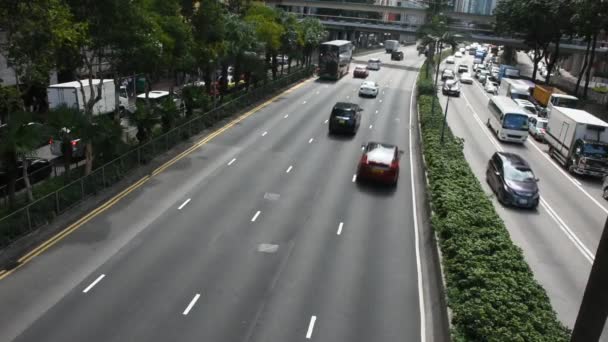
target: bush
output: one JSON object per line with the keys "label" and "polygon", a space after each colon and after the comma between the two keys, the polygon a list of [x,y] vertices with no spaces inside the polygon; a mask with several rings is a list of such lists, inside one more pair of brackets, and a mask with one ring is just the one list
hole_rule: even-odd
{"label": "bush", "polygon": [[[454,341],[569,341],[569,331],[558,321],[545,291],[536,281],[519,248],[513,244],[507,230],[468,164],[463,153],[463,140],[453,136],[450,129],[446,128],[444,145],[439,142],[443,116],[439,106],[431,113],[431,96],[421,95],[418,99],[422,132],[422,141],[429,181],[429,192],[432,211],[431,223],[438,236],[446,278],[448,303],[453,313],[452,322],[453,326],[452,335]],[[429,81],[422,72],[418,85]]]}
{"label": "bush", "polygon": [[435,88],[433,83],[431,80],[425,79],[427,80],[420,81],[418,84],[418,95],[434,95],[435,93]]}

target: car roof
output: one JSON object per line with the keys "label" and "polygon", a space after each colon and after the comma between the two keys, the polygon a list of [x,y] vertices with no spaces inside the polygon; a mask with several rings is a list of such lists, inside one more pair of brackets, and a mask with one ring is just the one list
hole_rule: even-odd
{"label": "car roof", "polygon": [[362,86],[365,85],[369,85],[376,86],[376,82],[368,80],[362,82]]}
{"label": "car roof", "polygon": [[366,69],[366,67],[361,65],[356,65],[355,68],[364,69]]}
{"label": "car roof", "polygon": [[519,155],[515,153],[507,152],[496,152],[496,153],[503,161],[508,163],[512,165],[512,166],[524,168],[531,169],[527,161],[525,160]]}
{"label": "car roof", "polygon": [[528,107],[526,106],[530,106],[536,108],[536,107],[531,101],[523,99],[514,99],[514,100],[518,105]]}
{"label": "car roof", "polygon": [[367,61],[370,62],[380,62],[380,59],[378,58],[371,58]]}
{"label": "car roof", "polygon": [[[148,97],[150,99],[154,99],[162,97],[167,96],[170,94],[168,91],[161,91],[155,90],[149,92]],[[144,93],[137,95],[137,98],[144,99],[146,98],[146,94]]]}
{"label": "car roof", "polygon": [[446,72],[454,73],[454,70],[447,68],[443,70],[444,74]]}
{"label": "car roof", "polygon": [[336,109],[353,110],[359,107],[357,104],[346,102],[337,102],[334,106],[333,108]]}

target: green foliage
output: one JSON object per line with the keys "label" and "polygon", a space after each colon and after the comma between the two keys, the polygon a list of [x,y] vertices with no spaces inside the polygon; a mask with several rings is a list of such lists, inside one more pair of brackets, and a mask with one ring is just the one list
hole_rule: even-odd
{"label": "green foliage", "polygon": [[608,87],[604,86],[600,86],[596,87],[593,87],[592,90],[596,92],[604,94],[608,93]]}
{"label": "green foliage", "polygon": [[[440,133],[443,122],[443,112],[437,105],[431,113],[432,96],[420,95],[418,99],[424,156],[430,185],[429,189],[432,209],[432,225],[438,235],[447,285],[448,304],[453,312],[453,341],[569,341],[569,332],[557,319],[544,289],[538,284],[523,257],[522,251],[514,245],[505,226],[469,166],[463,154],[463,140],[454,136],[448,127],[443,145],[440,141]],[[430,76],[423,72],[417,86],[430,81]]]}

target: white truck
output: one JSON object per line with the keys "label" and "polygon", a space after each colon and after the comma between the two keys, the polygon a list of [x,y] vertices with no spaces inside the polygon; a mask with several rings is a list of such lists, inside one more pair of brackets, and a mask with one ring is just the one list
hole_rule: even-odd
{"label": "white truck", "polygon": [[[47,89],[47,96],[50,109],[55,109],[61,106],[65,106],[77,109],[84,112],[86,104],[91,95],[91,85],[88,79],[81,80],[82,85],[77,81],[51,85]],[[94,96],[97,96],[99,83],[102,83],[100,100],[95,103],[92,114],[95,115],[109,114],[115,112],[116,108],[129,108],[128,99],[119,95],[119,103],[116,102],[116,91],[113,79],[93,79],[91,83],[94,89]],[[72,139],[72,152],[74,157],[82,157],[84,154],[84,147],[79,139]],[[61,144],[62,139],[51,139],[50,147],[52,155],[61,156],[62,154]],[[58,135],[69,134],[69,128],[64,128]],[[82,93],[81,86],[84,91],[84,98]]]}
{"label": "white truck", "polygon": [[531,96],[528,86],[522,84],[515,79],[503,78],[498,91],[498,95],[506,96],[514,100],[517,99],[530,100]]}
{"label": "white truck", "polygon": [[554,106],[551,111],[546,129],[545,138],[549,146],[549,154],[564,166],[572,173],[591,176],[602,177],[608,174],[608,124],[600,119],[585,111],[571,108]]}
{"label": "white truck", "polygon": [[384,42],[384,46],[387,53],[390,53],[399,49],[399,41],[395,40],[387,40]]}

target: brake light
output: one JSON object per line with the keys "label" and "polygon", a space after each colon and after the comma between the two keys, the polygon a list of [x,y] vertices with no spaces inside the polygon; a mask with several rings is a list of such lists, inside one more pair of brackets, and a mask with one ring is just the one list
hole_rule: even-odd
{"label": "brake light", "polygon": [[367,155],[363,155],[361,158],[361,159],[360,163],[363,164],[367,165],[368,164],[368,160]]}
{"label": "brake light", "polygon": [[53,140],[52,136],[49,140],[49,144],[52,145],[53,144]]}
{"label": "brake light", "polygon": [[394,160],[394,162],[393,160],[390,166],[391,169],[396,169],[400,166],[399,165],[398,161]]}
{"label": "brake light", "polygon": [[77,141],[76,140],[72,140],[71,143],[71,144],[74,148],[77,144]]}

